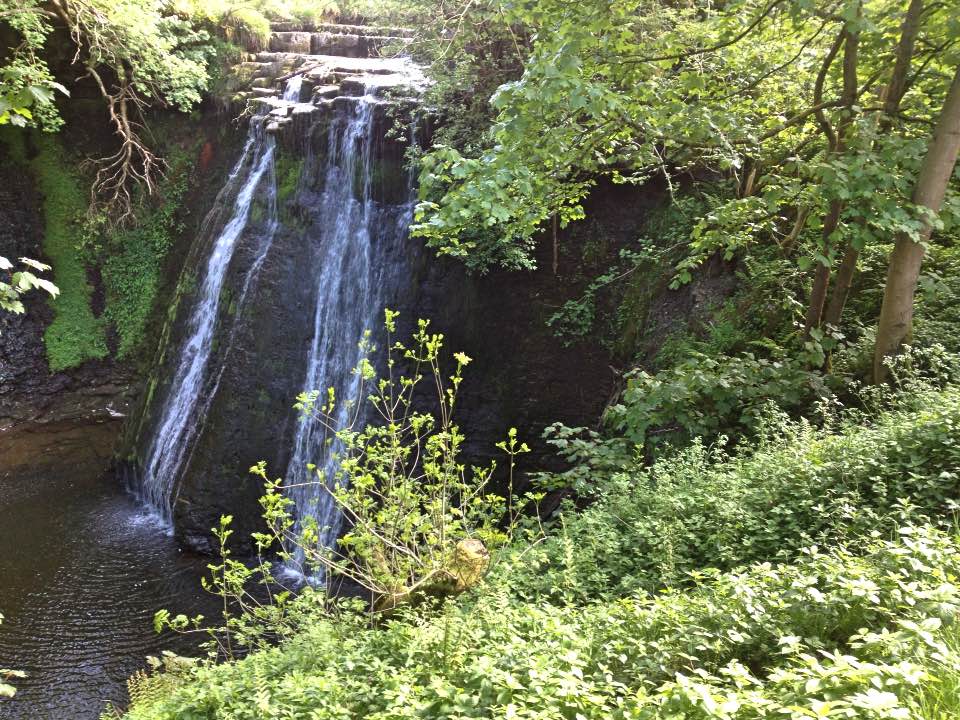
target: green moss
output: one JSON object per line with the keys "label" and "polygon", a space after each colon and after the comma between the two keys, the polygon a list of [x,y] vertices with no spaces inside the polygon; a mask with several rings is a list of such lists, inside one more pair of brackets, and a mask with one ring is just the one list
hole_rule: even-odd
{"label": "green moss", "polygon": [[[94,315],[91,305],[92,289],[87,277],[87,271],[79,249],[80,219],[88,203],[82,182],[71,169],[57,140],[47,135],[35,135],[37,153],[30,165],[42,196],[45,227],[43,251],[53,268],[53,280],[60,290],[60,296],[50,301],[55,311],[54,319],[45,332],[44,337],[50,369],[55,372],[78,366],[86,361],[105,357],[108,353],[104,321]],[[22,134],[18,134],[21,149],[24,141]]]}
{"label": "green moss", "polygon": [[293,198],[299,187],[300,181],[304,166],[304,160],[300,158],[294,158],[281,153],[276,159],[275,167],[277,187],[277,198],[278,206],[282,207],[289,200]]}
{"label": "green moss", "polygon": [[235,314],[236,308],[236,296],[233,288],[226,284],[221,287],[219,302],[221,307],[225,307],[230,315]]}
{"label": "green moss", "polygon": [[111,234],[103,253],[102,270],[106,296],[106,317],[116,329],[118,337],[117,357],[128,358],[142,347],[162,277],[164,262],[175,237],[182,229],[176,215],[187,189],[188,156],[184,154],[173,158],[171,171],[159,188],[159,200],[143,213],[134,228]]}

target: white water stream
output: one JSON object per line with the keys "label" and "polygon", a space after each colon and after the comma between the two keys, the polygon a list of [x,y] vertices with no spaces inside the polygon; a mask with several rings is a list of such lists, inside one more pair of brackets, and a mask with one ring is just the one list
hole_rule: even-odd
{"label": "white water stream", "polygon": [[[139,487],[141,498],[158,512],[167,524],[171,524],[176,493],[176,482],[216,387],[208,367],[215,333],[220,321],[220,304],[226,276],[240,239],[250,222],[251,208],[255,200],[264,200],[269,214],[256,259],[246,271],[238,305],[243,303],[251,280],[258,272],[278,227],[276,206],[275,141],[264,130],[263,117],[251,118],[249,135],[240,159],[230,174],[211,214],[216,212],[224,198],[234,197],[231,216],[215,239],[205,265],[199,290],[187,321],[186,339],[179,351],[179,357],[146,456]],[[299,81],[295,86],[299,95]]]}

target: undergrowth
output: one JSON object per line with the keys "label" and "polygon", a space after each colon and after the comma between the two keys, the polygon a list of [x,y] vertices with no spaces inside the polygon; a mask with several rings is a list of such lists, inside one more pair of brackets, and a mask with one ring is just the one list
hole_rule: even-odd
{"label": "undergrowth", "polygon": [[429,617],[408,615],[371,630],[357,614],[314,620],[297,639],[224,666],[168,663],[167,673],[133,680],[130,720],[217,718],[373,718],[748,718],[775,717],[946,718],[957,708],[960,659],[954,616],[960,607],[960,589],[953,583],[960,569],[960,547],[955,539],[935,531],[903,527],[899,540],[872,542],[866,553],[808,551],[794,564],[761,564],[726,574],[701,573],[693,590],[630,594],[615,601],[559,606],[543,602],[517,603],[507,587],[493,587],[470,603],[451,603]]}
{"label": "undergrowth", "polygon": [[187,191],[191,156],[180,151],[169,158],[170,169],[158,188],[158,196],[145,207],[134,227],[107,233],[104,246],[99,254],[106,299],[105,316],[117,331],[118,339],[116,354],[119,359],[125,359],[135,354],[143,346],[149,321],[162,280],[166,258],[176,236],[183,229],[178,214]]}
{"label": "undergrowth", "polygon": [[646,467],[640,456],[573,439],[592,483],[592,503],[585,509],[565,507],[547,523],[545,540],[531,547],[523,542],[493,569],[482,586],[457,600],[401,609],[376,623],[346,600],[331,610],[323,591],[308,588],[287,607],[284,622],[300,628],[285,641],[225,665],[169,657],[155,662],[160,672],[139,675],[131,681],[130,720],[214,718],[564,718],[915,718],[945,720],[960,709],[960,635],[954,621],[960,606],[960,540],[953,535],[960,456],[960,387],[920,383],[895,396],[875,396],[871,412],[833,414],[820,428],[770,412],[753,441],[742,443],[734,453],[697,442]]}

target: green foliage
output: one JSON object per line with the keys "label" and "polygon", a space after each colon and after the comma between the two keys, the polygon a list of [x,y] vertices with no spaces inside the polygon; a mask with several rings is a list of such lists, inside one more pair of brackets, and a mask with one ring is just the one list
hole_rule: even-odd
{"label": "green foliage", "polygon": [[[639,238],[619,250],[617,261],[598,276],[590,277],[581,296],[566,302],[546,323],[565,344],[597,338],[606,346],[631,360],[644,329],[649,298],[654,292],[663,290],[670,278],[672,266],[685,254],[693,225],[706,205],[701,191],[673,196],[670,202],[647,211]],[[582,251],[581,272],[597,262],[596,253],[604,260],[609,251],[605,248],[595,248],[586,242]]]}
{"label": "green foliage", "polygon": [[[459,458],[464,438],[453,419],[464,370],[471,360],[462,353],[454,353],[455,370],[446,377],[441,367],[442,335],[429,332],[429,323],[421,319],[409,345],[394,341],[397,313],[386,310],[386,374],[378,379],[369,357],[375,350],[368,332],[360,343],[362,359],[354,371],[359,381],[356,398],[339,399],[332,387],[323,396],[317,391],[301,394],[296,405],[306,420],[319,423],[330,462],[318,459],[303,484],[329,496],[348,528],[321,527],[313,517],[296,518],[290,492],[303,493],[303,485],[284,486],[282,479],[269,480],[264,462],[250,469],[266,486],[261,502],[267,531],[252,535],[259,553],[256,565],[234,559],[229,546],[232,518],[225,515],[213,531],[219,542],[221,562],[208,565],[212,575],[203,588],[223,599],[223,626],[205,630],[202,617],[189,618],[162,610],[155,615],[155,629],[207,633],[209,657],[234,659],[239,648],[264,648],[277,639],[292,638],[332,605],[320,595],[303,594],[295,600],[273,573],[273,562],[263,556],[273,550],[286,567],[325,582],[351,581],[369,593],[372,610],[386,614],[410,604],[463,593],[479,584],[508,542],[521,546],[519,537],[514,537],[521,506],[539,501],[540,495],[526,495],[513,502],[514,458],[529,451],[513,428],[497,447],[509,457],[508,499],[492,493],[488,487],[495,466],[468,469]],[[424,381],[435,392],[430,413],[421,385]]]}
{"label": "green foliage", "polygon": [[[386,376],[378,379],[368,356],[374,349],[367,336],[360,345],[364,359],[354,372],[372,388],[367,398],[373,419],[366,423],[361,400],[367,392],[361,387],[356,398],[338,399],[331,387],[323,397],[316,391],[299,396],[297,407],[307,418],[321,425],[332,462],[309,466],[311,486],[328,495],[347,522],[348,530],[337,539],[335,528],[321,527],[309,519],[296,524],[291,514],[292,500],[285,495],[282,478],[266,484],[265,517],[274,536],[286,547],[303,551],[308,575],[321,568],[330,576],[348,578],[370,592],[378,609],[392,609],[420,596],[462,592],[480,581],[490,562],[490,554],[508,540],[516,522],[516,509],[487,488],[495,467],[467,469],[458,458],[464,438],[453,419],[464,369],[471,359],[461,353],[454,353],[455,370],[445,378],[440,362],[444,336],[429,332],[429,322],[421,320],[409,346],[394,340],[397,313],[386,310]],[[436,392],[434,412],[422,411],[414,401],[424,379]],[[527,451],[512,429],[509,439],[499,447],[509,455],[511,478],[514,456]],[[263,465],[253,469],[266,482]],[[324,474],[330,466],[336,468],[332,477]],[[506,512],[506,526],[500,526]]]}
{"label": "green foliage", "polygon": [[66,22],[74,40],[90,53],[89,67],[123,71],[123,78],[131,83],[145,100],[160,100],[185,111],[198,102],[207,80],[205,59],[209,51],[205,44],[208,39],[204,34],[195,32],[189,23],[169,12],[168,4],[154,0],[126,0],[122,2],[104,2],[100,0],[76,0],[58,6],[52,11],[39,2],[7,0],[0,5],[0,19],[18,33],[22,42],[4,69],[4,95],[19,93],[12,109],[27,121],[33,119],[29,112],[23,113],[24,105],[36,104],[46,114],[41,116],[41,124],[55,128],[59,123],[53,102],[55,89],[67,93],[52,77],[42,57],[55,20]]}
{"label": "green foliage", "polygon": [[960,392],[955,385],[946,391],[907,389],[903,401],[911,406],[882,414],[874,420],[858,414],[832,431],[816,431],[809,423],[768,416],[760,426],[757,446],[744,446],[736,457],[697,441],[676,455],[663,457],[647,467],[626,443],[617,445],[567,431],[559,432],[553,441],[575,465],[560,481],[596,498],[596,502],[581,514],[564,516],[560,532],[530,552],[534,559],[514,585],[528,596],[550,595],[574,600],[630,593],[638,588],[650,590],[683,582],[688,573],[708,567],[728,569],[746,562],[793,559],[804,547],[854,541],[894,527],[902,517],[935,521],[949,517],[956,507],[957,467],[960,462]]}
{"label": "green foliage", "polygon": [[271,29],[269,20],[254,8],[241,6],[230,10],[218,19],[220,26],[224,29],[228,41],[240,42],[252,38],[258,46],[264,47],[268,46]]}
{"label": "green foliage", "polygon": [[276,160],[277,194],[278,205],[283,208],[286,202],[293,198],[300,185],[304,164],[304,158],[292,157],[286,153],[281,153]]}
{"label": "green foliage", "polygon": [[331,0],[177,0],[175,7],[180,14],[190,18],[195,22],[212,27],[230,42],[242,46],[267,48],[271,31],[271,21],[292,21],[304,23],[316,23],[331,20],[340,10],[340,4]]}
{"label": "green foliage", "polygon": [[46,329],[44,336],[50,369],[55,372],[78,366],[88,360],[103,358],[108,354],[103,320],[94,315],[91,304],[92,290],[79,246],[80,222],[86,206],[86,197],[79,180],[69,168],[68,161],[56,140],[47,136],[34,137],[38,153],[30,165],[43,198],[44,235],[43,250],[53,267],[55,285],[60,289],[60,295],[50,302],[54,309],[54,319]]}
{"label": "green foliage", "polygon": [[105,317],[116,330],[119,337],[116,355],[120,360],[129,357],[142,347],[147,327],[161,282],[166,258],[175,237],[182,229],[178,216],[188,185],[188,175],[191,160],[184,152],[172,158],[170,170],[158,188],[156,199],[151,202],[145,198],[146,211],[141,211],[136,225],[132,228],[110,230],[106,222],[99,224],[88,219],[87,233],[106,235],[105,245],[100,248],[88,248],[100,257],[100,265],[106,297]]}
{"label": "green foliage", "polygon": [[752,718],[769,717],[946,718],[956,711],[960,661],[954,616],[960,603],[960,593],[953,581],[960,569],[960,550],[955,540],[931,531],[904,528],[899,542],[875,542],[863,557],[843,550],[807,553],[794,565],[756,565],[730,574],[702,573],[693,591],[671,591],[655,596],[639,593],[613,601],[561,607],[535,602],[518,605],[506,590],[492,590],[469,604],[448,604],[437,616],[400,618],[374,630],[349,615],[314,622],[295,639],[228,665],[196,667],[174,676],[154,676],[168,690],[130,708],[129,720],[208,718],[257,719],[298,717],[343,718],[503,717],[510,718]]}
{"label": "green foliage", "polygon": [[47,15],[39,4],[17,0],[0,0],[0,19],[22,38],[22,43],[15,47],[8,48],[3,64],[0,68],[0,125],[8,124],[21,127],[35,126],[50,130],[57,130],[62,124],[54,103],[55,93],[70,94],[63,85],[55,81],[45,60],[38,55],[51,31]]}
{"label": "green foliage", "polygon": [[754,429],[770,403],[790,412],[805,409],[831,396],[827,379],[818,371],[808,369],[803,363],[786,356],[768,359],[748,353],[733,357],[715,356],[694,352],[685,359],[654,375],[639,369],[628,374],[626,386],[620,401],[606,411],[606,423],[616,434],[641,447],[686,440],[692,437],[711,437],[722,431],[740,435]]}
{"label": "green foliage", "polygon": [[[13,285],[39,287],[53,294],[54,319],[45,332],[48,359],[52,371],[64,370],[107,355],[106,328],[109,323],[118,333],[117,358],[129,358],[140,348],[160,283],[165,259],[175,235],[181,230],[177,215],[187,188],[191,160],[186,153],[176,154],[171,160],[169,171],[159,186],[157,199],[141,198],[140,223],[127,229],[112,227],[105,216],[85,214],[86,204],[80,181],[71,168],[71,161],[53,137],[35,136],[29,140],[36,145],[36,156],[30,161],[26,153],[26,138],[21,134],[6,134],[4,138],[13,158],[34,174],[38,188],[43,195],[44,253],[54,266],[53,284],[28,273],[16,273]],[[87,267],[99,268],[105,295],[105,308],[102,317],[94,316],[91,303],[93,292]],[[8,309],[18,310],[16,303]]]}
{"label": "green foliage", "polygon": [[[26,311],[21,299],[23,295],[34,289],[41,289],[46,291],[51,297],[56,298],[60,290],[51,282],[38,277],[29,270],[15,270],[13,264],[6,258],[0,255],[0,310],[21,314]],[[20,262],[26,267],[34,271],[44,272],[50,270],[49,266],[27,258],[20,258]]]}
{"label": "green foliage", "polygon": [[598,315],[601,311],[600,297],[603,292],[608,292],[611,286],[640,271],[648,269],[654,265],[660,254],[653,249],[640,244],[640,251],[624,249],[620,251],[618,263],[606,272],[593,279],[580,297],[565,302],[563,306],[547,320],[547,324],[568,346],[574,342],[589,337],[594,331],[598,322]]}
{"label": "green foliage", "polygon": [[960,247],[954,245],[932,247],[927,259],[920,279],[916,304],[916,313],[912,343],[923,348],[938,342],[952,352],[960,351],[960,333],[956,332],[960,325]]}
{"label": "green foliage", "polygon": [[[810,293],[810,270],[836,266],[844,254],[870,252],[899,233],[916,237],[924,213],[910,202],[922,151],[956,65],[956,41],[960,31],[956,18],[936,3],[923,7],[909,83],[895,111],[884,108],[905,6],[896,2],[838,3],[835,14],[805,2],[745,0],[717,5],[682,5],[634,0],[571,2],[538,0],[527,3],[503,3],[498,9],[519,37],[524,70],[519,77],[504,77],[492,100],[497,117],[471,144],[441,141],[424,156],[421,168],[421,198],[414,232],[440,253],[462,258],[472,269],[533,267],[535,247],[549,221],[563,224],[582,217],[582,201],[599,175],[623,183],[641,183],[654,176],[665,177],[672,194],[679,195],[684,185],[712,186],[675,262],[674,288],[689,282],[705,260],[718,254],[730,261],[777,252],[790,293],[770,295],[774,302],[794,302]],[[596,298],[609,274],[563,311],[561,329],[576,336],[596,320]],[[855,75],[855,100],[841,102],[845,63],[829,48],[852,47],[855,36],[860,52],[846,76]],[[955,182],[937,224],[938,232],[954,233],[958,197]],[[460,4],[465,24],[486,22],[486,5]],[[814,338],[826,364],[833,338]],[[828,322],[837,323],[833,302],[844,294],[834,290]],[[479,61],[480,53],[468,46],[457,49]],[[836,229],[828,218],[837,209]]]}
{"label": "green foliage", "polygon": [[593,503],[581,512],[567,506],[547,526],[545,540],[533,546],[516,545],[476,591],[439,607],[402,608],[375,627],[345,604],[331,605],[319,591],[308,588],[282,605],[287,630],[242,660],[222,665],[208,663],[139,679],[145,699],[129,708],[129,720],[193,718],[350,717],[684,718],[844,717],[943,720],[960,709],[960,639],[954,622],[960,603],[960,540],[929,527],[955,522],[960,442],[960,387],[941,390],[914,379],[888,411],[833,421],[826,431],[771,415],[754,445],[732,456],[699,444],[647,467],[639,460],[576,440],[584,488],[593,486]]}
{"label": "green foliage", "polygon": [[[118,139],[119,149],[91,162],[92,167],[91,209],[121,226],[133,220],[133,197],[139,190],[151,195],[165,166],[141,135],[145,129],[144,111],[152,107],[170,107],[185,113],[197,105],[210,82],[210,63],[222,49],[196,19],[179,14],[175,3],[164,0],[76,0],[48,3],[37,0],[3,0],[0,4],[0,25],[20,40],[0,65],[0,123],[29,124],[52,130],[63,124],[54,101],[56,91],[67,92],[51,75],[45,56],[53,56],[62,68],[64,55],[88,77],[105,105],[109,126]],[[63,48],[49,48],[46,43],[56,27],[61,30]]]}
{"label": "green foliage", "polygon": [[[23,678],[27,675],[21,671],[4,669],[0,669],[0,703],[5,698],[13,697],[16,693],[16,688],[8,683],[7,681],[19,678]],[[0,623],[3,619],[3,615],[0,613]]]}

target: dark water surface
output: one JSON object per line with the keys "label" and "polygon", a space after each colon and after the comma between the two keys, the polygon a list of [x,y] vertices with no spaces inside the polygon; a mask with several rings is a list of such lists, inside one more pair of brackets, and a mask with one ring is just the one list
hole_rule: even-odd
{"label": "dark water surface", "polygon": [[199,581],[208,560],[182,553],[161,525],[121,489],[115,478],[83,469],[65,459],[63,463],[45,464],[42,472],[0,474],[0,612],[5,616],[0,628],[0,668],[24,669],[30,676],[15,682],[20,692],[11,700],[0,699],[0,720],[85,720],[98,718],[107,701],[125,705],[127,676],[145,665],[144,657],[169,648],[188,655],[194,641],[154,634],[151,620],[156,609],[211,615],[213,600],[202,592]]}

